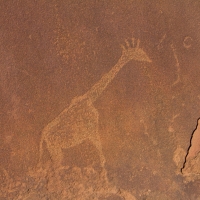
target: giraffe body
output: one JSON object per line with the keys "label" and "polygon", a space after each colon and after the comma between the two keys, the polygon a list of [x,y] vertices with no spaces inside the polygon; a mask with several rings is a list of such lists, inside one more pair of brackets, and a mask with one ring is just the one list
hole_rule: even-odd
{"label": "giraffe body", "polygon": [[42,138],[40,146],[40,158],[42,155],[42,145],[45,140],[47,148],[54,163],[61,164],[62,160],[62,149],[67,149],[73,147],[82,143],[83,141],[88,140],[97,148],[100,157],[101,165],[103,166],[105,162],[105,159],[103,155],[101,143],[98,132],[98,125],[99,115],[91,100],[84,96],[73,99],[71,105],[60,113],[56,118],[45,127],[42,133]]}

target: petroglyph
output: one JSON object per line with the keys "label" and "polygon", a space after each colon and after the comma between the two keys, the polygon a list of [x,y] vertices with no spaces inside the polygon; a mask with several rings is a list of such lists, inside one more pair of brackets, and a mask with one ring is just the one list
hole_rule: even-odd
{"label": "petroglyph", "polygon": [[50,154],[50,156],[54,164],[60,166],[63,158],[62,149],[68,149],[75,146],[80,144],[86,140],[90,140],[95,147],[97,148],[100,160],[101,165],[104,169],[105,159],[103,152],[100,137],[98,131],[98,127],[99,115],[96,109],[93,104],[119,72],[130,60],[142,61],[147,62],[151,62],[150,58],[147,55],[139,46],[140,41],[138,39],[135,45],[135,40],[134,38],[130,41],[126,40],[125,42],[126,44],[121,46],[122,48],[122,54],[116,65],[107,73],[87,92],[82,96],[74,98],[71,103],[69,107],[65,109],[53,120],[43,129],[42,134],[40,145],[40,162],[43,154],[43,142],[46,142],[46,146]]}
{"label": "petroglyph", "polygon": [[193,40],[190,36],[186,36],[183,41],[183,46],[187,49],[191,48],[192,46]]}
{"label": "petroglyph", "polygon": [[67,149],[74,146],[78,145],[84,141],[84,140],[89,139],[95,146],[98,150],[102,166],[104,166],[105,160],[103,155],[102,148],[99,135],[98,134],[98,112],[94,107],[90,99],[85,96],[81,96],[73,99],[71,105],[66,109],[57,117],[51,122],[46,126],[42,132],[42,137],[40,145],[40,156],[42,156],[42,146],[44,141],[45,141],[51,157],[51,158],[55,164],[60,165],[62,161],[62,149]]}
{"label": "petroglyph", "polygon": [[174,133],[175,131],[173,127],[173,123],[174,123],[176,118],[180,116],[180,114],[176,114],[175,116],[174,113],[171,120],[170,118],[170,124],[168,128],[168,130],[170,133]]}
{"label": "petroglyph", "polygon": [[157,48],[159,50],[163,48],[163,42],[166,38],[167,35],[165,33],[159,41],[159,45],[158,43]]}
{"label": "petroglyph", "polygon": [[175,65],[176,69],[177,78],[176,81],[171,85],[173,86],[180,82],[181,78],[180,80],[180,66],[177,54],[176,49],[173,43],[171,44],[171,48],[173,52],[173,53],[176,63]]}
{"label": "petroglyph", "polygon": [[144,134],[148,136],[149,136],[148,129],[148,128],[144,120],[142,119],[141,118],[140,123],[142,123],[144,127]]}

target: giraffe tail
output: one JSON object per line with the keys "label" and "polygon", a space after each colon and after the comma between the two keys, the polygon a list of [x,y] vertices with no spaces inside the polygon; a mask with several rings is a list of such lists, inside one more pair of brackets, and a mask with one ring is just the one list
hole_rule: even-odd
{"label": "giraffe tail", "polygon": [[40,141],[39,150],[39,163],[41,163],[43,154],[43,144],[45,139],[45,135],[43,131],[42,134],[42,136]]}

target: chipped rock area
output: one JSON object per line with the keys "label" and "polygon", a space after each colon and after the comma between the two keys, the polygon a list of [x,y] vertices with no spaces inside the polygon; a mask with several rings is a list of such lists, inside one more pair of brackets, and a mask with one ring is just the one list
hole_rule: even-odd
{"label": "chipped rock area", "polygon": [[130,0],[124,1],[118,0],[100,1],[84,0],[40,0],[36,1],[6,0],[0,0],[0,168],[0,200],[188,200],[200,200],[200,127],[199,123],[200,113],[200,22],[200,2],[196,0],[159,0]]}
{"label": "chipped rock area", "polygon": [[198,120],[197,128],[194,131],[191,137],[191,140],[185,160],[182,170],[183,175],[187,177],[187,180],[192,181],[196,179],[198,180],[200,177],[200,128],[199,126],[200,120]]}

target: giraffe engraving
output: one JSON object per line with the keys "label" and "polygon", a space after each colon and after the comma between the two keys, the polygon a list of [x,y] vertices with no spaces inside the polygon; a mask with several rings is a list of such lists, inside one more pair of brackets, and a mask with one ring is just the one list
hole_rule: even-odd
{"label": "giraffe engraving", "polygon": [[68,149],[77,145],[81,144],[83,141],[88,140],[93,144],[98,151],[101,166],[104,168],[104,165],[106,161],[104,156],[101,142],[100,137],[98,131],[98,127],[99,115],[97,110],[93,104],[107,87],[111,81],[115,78],[118,73],[129,61],[133,60],[145,62],[152,62],[145,52],[139,46],[140,42],[139,38],[135,43],[134,37],[130,40],[125,40],[125,45],[121,45],[122,49],[122,54],[118,61],[109,72],[104,75],[95,85],[83,95],[72,99],[71,103],[68,108],[64,109],[59,115],[44,127],[41,138],[40,145],[40,162],[43,154],[43,143],[46,142],[46,147],[50,155],[51,159],[55,164],[60,166],[62,164],[63,156],[62,149]]}

